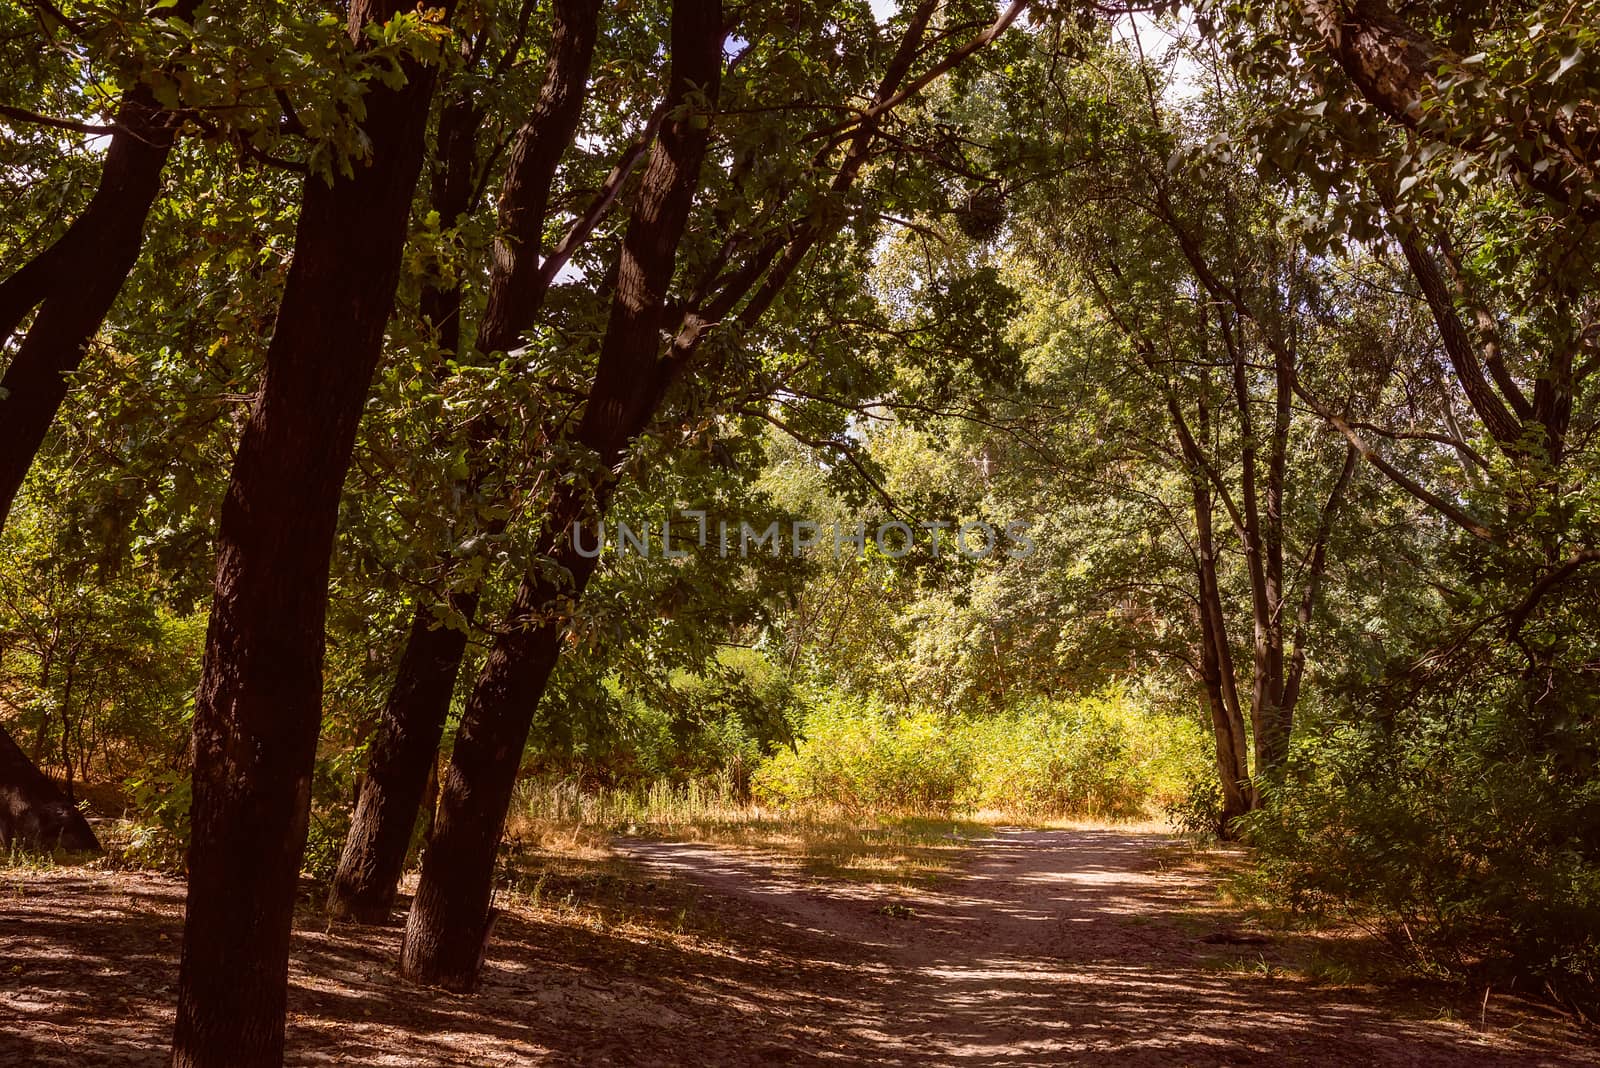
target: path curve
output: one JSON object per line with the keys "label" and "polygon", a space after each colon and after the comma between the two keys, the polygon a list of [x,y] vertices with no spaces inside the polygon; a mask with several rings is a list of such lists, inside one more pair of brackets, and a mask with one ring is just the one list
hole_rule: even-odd
{"label": "path curve", "polygon": [[[1486,1030],[1397,1011],[1373,991],[1325,988],[1269,966],[1275,947],[1258,935],[1194,919],[1211,895],[1200,872],[1162,870],[1163,836],[1109,830],[1001,831],[972,843],[976,858],[963,875],[904,899],[911,911],[889,906],[875,888],[809,880],[771,856],[695,844],[627,839],[616,850],[648,869],[684,879],[768,914],[803,937],[847,946],[870,981],[846,1009],[831,999],[828,1019],[815,1025],[832,1039],[819,1061],[897,1065],[1039,1065],[1086,1062],[1123,1065],[1317,1065],[1502,1066],[1600,1064],[1600,1058],[1577,1047],[1492,1027]],[[1261,957],[1260,974],[1226,963]]]}

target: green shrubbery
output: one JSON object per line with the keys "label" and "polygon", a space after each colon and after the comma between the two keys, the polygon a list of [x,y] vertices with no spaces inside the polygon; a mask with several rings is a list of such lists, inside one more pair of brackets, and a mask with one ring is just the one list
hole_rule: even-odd
{"label": "green shrubbery", "polygon": [[688,783],[727,777],[740,795],[747,795],[751,773],[770,753],[793,742],[800,714],[798,700],[788,677],[757,651],[744,648],[725,648],[698,672],[675,668],[658,678],[641,671],[630,689],[615,675],[591,686],[568,686],[559,700],[546,702],[564,721],[533,732],[527,768],[541,781],[576,781],[586,787],[634,789],[661,782],[681,787]]}
{"label": "green shrubbery", "polygon": [[1600,1004],[1600,784],[1586,769],[1584,750],[1592,754],[1596,738],[1579,747],[1555,746],[1526,718],[1526,705],[1518,693],[1502,693],[1497,701],[1463,707],[1424,702],[1371,722],[1346,725],[1305,737],[1286,785],[1271,794],[1269,807],[1247,820],[1247,836],[1260,847],[1258,883],[1271,898],[1304,914],[1360,923],[1379,933],[1406,963],[1429,974],[1474,977],[1485,985],[1539,987],[1593,1017]]}
{"label": "green shrubbery", "polygon": [[852,812],[948,812],[958,805],[962,791],[971,780],[972,757],[969,738],[929,711],[899,715],[879,700],[830,694],[814,700],[803,724],[803,738],[793,750],[780,751],[758,769],[752,782],[757,799],[770,804],[800,807],[836,807]]}
{"label": "green shrubbery", "polygon": [[1116,688],[1099,695],[1058,701],[1038,700],[992,716],[944,715],[925,710],[902,712],[877,700],[830,694],[813,699],[798,747],[777,753],[755,773],[754,788],[758,800],[788,807],[837,808],[856,813],[949,813],[955,811],[992,811],[1016,818],[1078,817],[1127,819],[1184,800],[1209,773],[1202,734],[1196,725],[1182,718],[1155,713]]}

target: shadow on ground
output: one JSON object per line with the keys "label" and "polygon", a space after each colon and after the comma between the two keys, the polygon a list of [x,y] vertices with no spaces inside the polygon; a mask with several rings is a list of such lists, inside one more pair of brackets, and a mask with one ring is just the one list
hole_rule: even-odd
{"label": "shadow on ground", "polygon": [[[628,863],[555,868],[536,881],[536,894],[506,903],[481,993],[466,998],[416,989],[392,973],[401,929],[333,928],[309,905],[298,917],[291,974],[288,1063],[388,1066],[567,1064],[710,1065],[798,1064],[987,1066],[1083,1063],[1133,1065],[1366,1064],[1482,1066],[1598,1063],[1562,1024],[1525,1006],[1492,1006],[1483,1029],[1428,1018],[1417,1004],[1391,1005],[1381,991],[1319,988],[1275,966],[1276,947],[1235,932],[1235,920],[1213,907],[1201,872],[1161,870],[1162,838],[1114,831],[1001,832],[975,843],[968,872],[937,887],[914,890],[812,879],[781,858],[673,843],[632,841],[618,844]],[[154,874],[61,870],[7,872],[0,888],[0,1065],[158,1065],[166,1062],[181,929],[182,884]]]}

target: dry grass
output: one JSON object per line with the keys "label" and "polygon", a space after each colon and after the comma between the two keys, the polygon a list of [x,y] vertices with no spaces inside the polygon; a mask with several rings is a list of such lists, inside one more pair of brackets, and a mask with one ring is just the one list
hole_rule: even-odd
{"label": "dry grass", "polygon": [[645,789],[584,791],[571,781],[527,780],[519,784],[508,826],[512,838],[545,854],[592,861],[606,857],[610,841],[622,835],[696,842],[776,854],[821,877],[907,885],[932,883],[954,871],[972,840],[989,834],[995,826],[1022,826],[1041,829],[1116,829],[1160,833],[1168,830],[1167,823],[1150,819],[1109,824],[1098,820],[1018,818],[1015,814],[994,810],[959,815],[904,813],[861,814],[839,809],[771,809],[739,800],[729,782],[692,782],[678,787],[661,781]]}

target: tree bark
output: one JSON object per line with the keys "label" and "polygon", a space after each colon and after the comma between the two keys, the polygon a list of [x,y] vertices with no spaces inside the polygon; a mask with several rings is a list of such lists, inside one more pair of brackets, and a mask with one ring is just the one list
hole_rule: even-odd
{"label": "tree bark", "polygon": [[1222,830],[1226,834],[1233,820],[1254,808],[1255,798],[1250,782],[1244,722],[1235,683],[1231,652],[1228,643],[1216,572],[1216,552],[1212,521],[1212,502],[1205,476],[1197,471],[1191,474],[1196,536],[1201,679],[1212,721],[1215,753],[1223,799]]}
{"label": "tree bark", "polygon": [[1255,776],[1264,782],[1275,779],[1286,758],[1292,727],[1292,708],[1286,705],[1284,672],[1283,503],[1291,409],[1286,349],[1275,361],[1276,398],[1263,484],[1247,362],[1237,327],[1224,312],[1219,325],[1232,366],[1232,380],[1241,444],[1240,483],[1243,522],[1238,532],[1247,563],[1251,597],[1253,644],[1250,714],[1255,757]]}
{"label": "tree bark", "polygon": [[67,797],[27,756],[4,729],[0,727],[0,848],[24,848],[43,851],[64,850],[71,852],[100,853],[104,850],[83,816]]}
{"label": "tree bark", "polygon": [[1485,376],[1476,347],[1461,321],[1452,296],[1431,253],[1422,247],[1411,221],[1399,217],[1394,200],[1386,196],[1386,207],[1393,223],[1392,230],[1400,245],[1407,264],[1423,295],[1439,333],[1441,342],[1459,384],[1471,407],[1506,455],[1517,462],[1525,459],[1524,429],[1521,422]]}
{"label": "tree bark", "polygon": [[[179,1068],[276,1066],[282,1062],[288,950],[294,899],[309,817],[311,779],[320,717],[328,570],[342,485],[395,294],[412,197],[419,177],[434,72],[408,60],[402,87],[374,86],[366,96],[363,127],[371,152],[350,177],[306,178],[293,256],[259,394],[242,437],[220,523],[215,593],[196,708],[189,882],[173,1059]],[[348,30],[359,48],[367,27],[386,22],[406,6],[399,0],[354,0]]]}
{"label": "tree bark", "polygon": [[171,151],[178,123],[171,113],[157,105],[147,86],[136,86],[124,94],[96,190],[87,207],[60,238],[0,285],[0,342],[15,334],[30,311],[39,309],[0,381],[0,527],[3,523],[67,392],[69,376],[76,371],[140,254],[147,215],[161,188],[161,175]]}
{"label": "tree bark", "polygon": [[[525,576],[510,612],[507,631],[497,639],[469,698],[442,787],[434,831],[424,850],[420,887],[412,905],[401,953],[401,973],[415,980],[465,992],[475,987],[486,940],[494,861],[532,717],[559,654],[564,621],[551,605],[560,597],[579,600],[598,560],[576,552],[568,531],[596,502],[602,511],[617,480],[613,469],[629,440],[643,430],[665,396],[672,365],[660,355],[659,335],[666,296],[708,143],[708,115],[692,105],[691,93],[701,93],[714,106],[721,75],[721,4],[678,0],[672,8],[669,114],[650,159],[623,244],[615,295],[593,387],[575,438],[598,456],[601,475],[596,486],[568,485],[558,492],[547,511],[537,548],[556,565]],[[569,578],[564,584],[550,577],[564,569]]]}
{"label": "tree bark", "polygon": [[[337,917],[364,924],[387,920],[405,861],[428,773],[438,748],[466,646],[466,632],[439,627],[429,604],[419,602],[370,757],[351,828],[330,893],[329,909]],[[500,195],[500,234],[495,243],[486,311],[475,346],[484,354],[511,349],[536,318],[548,283],[539,274],[539,247],[556,170],[578,127],[598,31],[600,0],[561,0],[556,6],[549,67],[538,104],[517,135]],[[459,289],[449,298],[434,300],[442,335],[454,346],[459,336]],[[458,161],[444,170],[444,208],[464,214],[469,204],[459,191],[460,175],[471,172]],[[471,625],[480,597],[475,590],[451,595],[453,615]],[[471,112],[458,102],[451,128],[468,121]],[[459,156],[463,137],[453,136],[450,141]]]}

